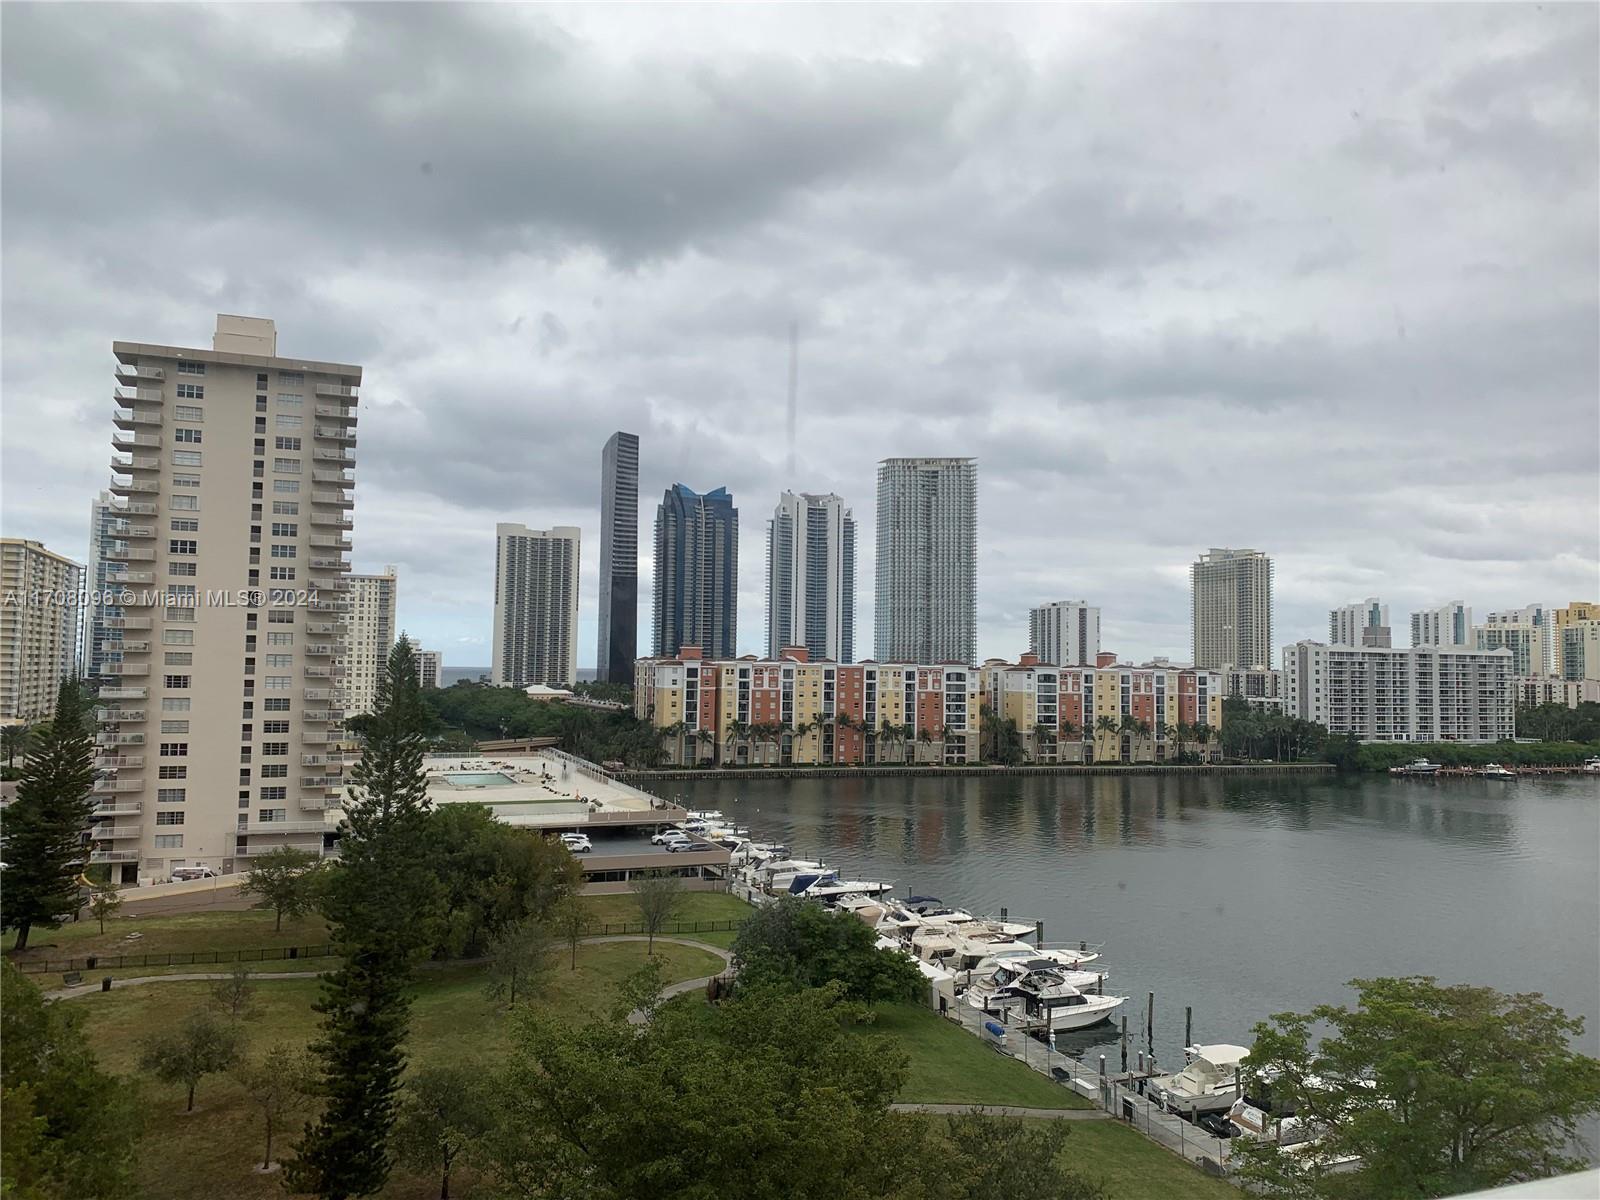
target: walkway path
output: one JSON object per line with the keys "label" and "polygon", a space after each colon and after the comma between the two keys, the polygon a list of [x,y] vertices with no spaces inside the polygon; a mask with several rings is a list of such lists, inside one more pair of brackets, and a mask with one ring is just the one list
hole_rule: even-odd
{"label": "walkway path", "polygon": [[[113,979],[113,991],[126,987],[171,982],[215,981],[231,978],[231,972],[193,972]],[[100,992],[102,987],[99,979],[46,992],[44,999],[71,999]],[[657,936],[654,940],[707,951],[731,965],[731,954],[723,948],[691,939],[672,936]],[[325,972],[311,971],[251,973],[251,982],[316,978]],[[705,976],[668,985],[663,992],[663,1000],[702,987],[714,976]],[[581,939],[585,945],[620,942],[647,942],[647,935],[603,935]],[[482,959],[449,961],[422,965],[443,967],[487,961]],[[642,1013],[630,1014],[630,1021],[642,1024]]]}
{"label": "walkway path", "polygon": [[894,1103],[889,1106],[894,1111],[941,1115],[952,1115],[969,1113],[1060,1120],[1111,1120],[1113,1115],[1097,1108],[1069,1109],[1047,1108],[1034,1108],[1004,1105],[903,1103]]}

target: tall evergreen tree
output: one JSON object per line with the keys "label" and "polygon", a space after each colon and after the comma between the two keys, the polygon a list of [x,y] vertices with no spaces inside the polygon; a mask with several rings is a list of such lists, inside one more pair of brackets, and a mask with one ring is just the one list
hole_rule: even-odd
{"label": "tall evergreen tree", "polygon": [[341,831],[341,859],[327,881],[323,908],[344,961],[339,969],[324,978],[316,1010],[322,1014],[322,1037],[312,1048],[321,1069],[320,1092],[327,1104],[317,1122],[309,1126],[285,1172],[290,1189],[337,1200],[374,1194],[385,1185],[393,1160],[390,1141],[405,1058],[413,967],[422,950],[431,943],[439,887],[426,862],[427,802],[424,764],[426,712],[421,699],[415,653],[404,635],[397,642],[379,679],[361,762],[354,768]]}
{"label": "tall evergreen tree", "polygon": [[7,868],[0,916],[4,929],[17,929],[16,949],[25,950],[32,927],[58,928],[64,915],[73,912],[78,904],[77,876],[88,852],[81,839],[93,813],[94,747],[91,715],[76,680],[66,677],[60,685],[53,719],[37,731],[18,783],[16,798],[3,814]]}

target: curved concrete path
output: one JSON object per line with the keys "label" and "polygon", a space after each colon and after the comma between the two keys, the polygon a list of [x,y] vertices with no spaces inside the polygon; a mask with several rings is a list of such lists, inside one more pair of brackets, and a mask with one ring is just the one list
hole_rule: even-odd
{"label": "curved concrete path", "polygon": [[[230,972],[193,972],[113,979],[112,991],[126,987],[169,982],[216,981],[232,978]],[[69,999],[100,993],[102,987],[101,982],[97,980],[43,993],[46,1000]],[[690,939],[671,936],[657,936],[654,940],[707,951],[722,959],[725,965],[731,965],[731,954],[723,948]],[[251,982],[316,978],[325,972],[317,971],[289,971],[285,972],[259,972],[251,974]],[[704,986],[713,976],[705,976],[668,985],[663,991],[663,1000]],[[581,939],[583,944],[597,944],[618,942],[648,942],[648,935],[604,935]],[[421,964],[422,970],[487,961],[483,959],[473,959]],[[630,1014],[630,1022],[642,1023],[643,1013]]]}
{"label": "curved concrete path", "polygon": [[1098,1108],[1072,1109],[1033,1108],[1006,1105],[911,1103],[894,1103],[890,1105],[892,1111],[939,1115],[953,1115],[973,1113],[1004,1116],[1061,1120],[1110,1120],[1113,1115]]}

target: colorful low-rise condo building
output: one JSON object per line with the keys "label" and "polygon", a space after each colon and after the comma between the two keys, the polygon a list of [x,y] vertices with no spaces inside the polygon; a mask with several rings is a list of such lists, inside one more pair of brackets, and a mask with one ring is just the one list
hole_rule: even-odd
{"label": "colorful low-rise condo building", "polygon": [[1219,754],[1225,685],[1222,673],[1158,661],[1138,666],[1117,662],[1113,653],[1099,653],[1094,666],[1058,667],[1040,662],[1031,652],[1014,663],[992,658],[979,668],[983,713],[995,738],[1013,727],[1025,763],[1146,763],[1176,761],[1180,755],[1208,758]]}
{"label": "colorful low-rise condo building", "polygon": [[635,666],[635,714],[660,729],[668,761],[673,764],[756,765],[969,764],[980,760],[979,672],[966,664],[841,663],[811,660],[805,647],[784,647],[777,658],[706,659],[699,647],[685,646],[677,656],[640,659]]}

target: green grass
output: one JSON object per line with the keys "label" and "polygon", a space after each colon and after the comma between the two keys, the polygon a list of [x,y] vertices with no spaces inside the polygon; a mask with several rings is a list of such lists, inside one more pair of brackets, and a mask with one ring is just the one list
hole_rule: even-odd
{"label": "green grass", "polygon": [[[668,922],[669,927],[675,923],[713,922],[720,923],[741,921],[752,912],[750,905],[734,896],[719,892],[683,892],[678,910]],[[604,923],[637,925],[640,920],[638,907],[632,895],[623,894],[585,896],[584,901],[597,925],[594,932],[600,935]],[[678,934],[668,932],[668,936],[684,936],[725,948],[730,947],[737,930],[686,930]]]}
{"label": "green grass", "polygon": [[1104,1183],[1110,1200],[1242,1200],[1245,1194],[1226,1182],[1205,1175],[1197,1168],[1118,1120],[1074,1121],[1062,1158],[1073,1168]]}
{"label": "green grass", "polygon": [[[141,916],[132,904],[107,921],[103,935],[97,922],[88,917],[53,930],[37,928],[31,932],[29,948],[19,954],[13,951],[15,931],[7,931],[3,946],[15,961],[82,957],[89,954],[133,955],[317,945],[328,942],[326,923],[318,916],[284,920],[281,932],[274,929],[275,915],[265,910],[220,910]],[[126,935],[137,932],[141,937],[129,942]]]}
{"label": "green grass", "polygon": [[[255,1175],[251,1155],[260,1153],[261,1131],[242,1091],[226,1076],[210,1076],[200,1083],[195,1114],[183,1116],[183,1090],[146,1077],[139,1080],[149,1123],[139,1157],[139,1194],[163,1200],[204,1200],[221,1195],[259,1200],[283,1196],[278,1177]],[[479,1059],[494,1062],[508,1049],[504,1007],[484,997],[482,968],[454,965],[419,973],[408,1051],[414,1063]],[[137,1077],[138,1040],[151,1030],[166,1026],[209,1001],[209,982],[180,982],[126,988],[66,1002],[85,1014],[86,1030],[103,1068]],[[580,946],[577,971],[570,970],[566,953],[560,950],[538,1003],[548,1011],[583,1020],[610,1006],[622,981],[643,963],[646,946],[629,942]],[[251,1050],[258,1053],[275,1042],[303,1045],[315,1036],[317,1016],[310,1008],[319,990],[317,980],[263,981],[256,990],[254,1009],[244,1021]],[[708,951],[662,943],[656,950],[668,982],[716,973],[723,963]],[[382,1196],[418,1200],[437,1196],[438,1182],[398,1172]]]}
{"label": "green grass", "polygon": [[1006,1105],[1040,1108],[1089,1108],[1091,1103],[1021,1063],[998,1052],[958,1025],[917,1004],[903,1003],[877,1006],[875,1020],[863,1030],[893,1037],[910,1057],[908,1077],[899,1097],[904,1102]]}

